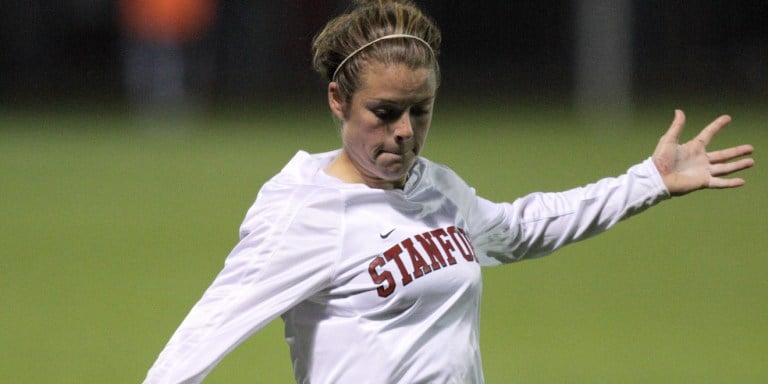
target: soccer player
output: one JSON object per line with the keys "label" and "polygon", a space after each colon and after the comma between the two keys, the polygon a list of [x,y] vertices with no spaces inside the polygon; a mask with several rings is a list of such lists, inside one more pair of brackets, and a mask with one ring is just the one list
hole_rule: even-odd
{"label": "soccer player", "polygon": [[688,143],[678,143],[685,121],[683,111],[676,111],[673,122],[649,158],[629,168],[625,174],[559,193],[536,193],[508,202],[495,203],[481,197],[449,168],[420,156],[430,125],[440,77],[438,61],[441,33],[423,13],[408,1],[361,1],[358,7],[330,21],[313,41],[315,69],[328,80],[327,92],[329,108],[340,123],[342,147],[332,152],[311,154],[300,150],[286,166],[263,186],[240,227],[241,240],[227,258],[223,270],[177,329],[149,372],[145,383],[199,383],[229,351],[277,317],[283,318],[297,383],[483,383],[479,343],[478,322],[482,267],[546,255],[567,244],[590,237],[668,198],[707,188],[729,188],[744,185],[743,179],[723,177],[753,165],[753,159],[739,158],[752,152],[749,144],[708,152],[709,141],[730,121],[727,115],[717,118]]}

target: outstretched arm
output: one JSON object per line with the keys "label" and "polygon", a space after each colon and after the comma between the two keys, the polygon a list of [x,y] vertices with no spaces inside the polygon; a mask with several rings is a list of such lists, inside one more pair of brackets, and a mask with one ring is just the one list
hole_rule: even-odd
{"label": "outstretched arm", "polygon": [[654,152],[652,159],[671,195],[678,196],[701,189],[712,188],[730,188],[742,186],[745,182],[740,178],[722,178],[733,173],[754,166],[754,160],[750,158],[736,159],[742,156],[751,154],[753,150],[752,145],[741,145],[721,150],[707,152],[707,146],[715,135],[732,120],[728,115],[720,116],[702,130],[695,138],[683,144],[679,144],[679,138],[685,124],[685,116],[682,110],[676,110],[674,119],[669,129],[661,138]]}

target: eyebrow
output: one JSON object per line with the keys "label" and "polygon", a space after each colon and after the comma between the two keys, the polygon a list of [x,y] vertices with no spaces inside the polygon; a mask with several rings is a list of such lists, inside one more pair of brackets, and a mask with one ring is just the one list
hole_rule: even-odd
{"label": "eyebrow", "polygon": [[384,105],[393,105],[397,106],[410,105],[415,105],[424,104],[432,102],[435,98],[434,95],[426,98],[420,99],[404,99],[400,100],[382,99],[371,99],[363,103],[367,106]]}

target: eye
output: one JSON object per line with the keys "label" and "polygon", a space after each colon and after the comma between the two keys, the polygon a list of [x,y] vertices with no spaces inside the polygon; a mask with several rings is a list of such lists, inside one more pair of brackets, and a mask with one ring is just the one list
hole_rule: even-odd
{"label": "eye", "polygon": [[399,118],[402,113],[402,111],[390,108],[376,108],[371,110],[374,115],[378,118],[384,122],[390,122],[395,121]]}
{"label": "eye", "polygon": [[427,115],[430,113],[430,109],[423,107],[413,107],[410,112],[412,116],[421,117]]}

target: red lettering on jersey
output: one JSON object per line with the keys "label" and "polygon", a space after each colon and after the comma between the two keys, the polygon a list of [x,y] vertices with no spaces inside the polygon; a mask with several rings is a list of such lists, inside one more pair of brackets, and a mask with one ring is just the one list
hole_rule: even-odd
{"label": "red lettering on jersey", "polygon": [[413,268],[413,274],[415,278],[419,278],[426,274],[430,273],[432,270],[423,258],[414,247],[413,243],[411,239],[405,239],[401,244],[405,247],[408,252],[410,256]]}
{"label": "red lettering on jersey", "polygon": [[404,286],[409,284],[414,278],[409,274],[400,258],[400,254],[401,254],[403,250],[399,245],[396,245],[384,252],[384,255],[388,262],[394,260],[402,276],[402,282]]}
{"label": "red lettering on jersey", "polygon": [[431,233],[437,242],[442,248],[449,263],[454,265],[456,262],[455,258],[452,255],[452,253],[455,249],[451,243],[443,239],[443,237],[447,237],[449,236],[446,231],[442,228],[431,231]]}
{"label": "red lettering on jersey", "polygon": [[[437,246],[432,239],[432,235],[428,232],[426,232],[420,235],[415,235],[415,239],[419,242],[424,250],[428,255],[432,262],[431,266],[433,270],[438,270],[441,266],[443,267],[447,266],[446,261],[443,256],[440,252]],[[456,263],[456,260],[449,256],[448,262],[452,265]]]}
{"label": "red lettering on jersey", "polygon": [[369,274],[375,284],[380,284],[376,291],[380,297],[387,297],[394,292],[396,285],[391,272],[385,270],[380,273],[376,271],[376,268],[385,266],[386,262],[380,255],[370,263],[368,269]]}
{"label": "red lettering on jersey", "polygon": [[473,254],[471,245],[470,245],[461,231],[454,226],[447,227],[447,231],[450,235],[454,243],[466,261],[472,261],[475,259]]}
{"label": "red lettering on jersey", "polygon": [[463,240],[465,245],[466,245],[475,262],[479,262],[474,251],[474,248],[472,244],[468,234],[462,229],[461,228],[457,228],[459,237]]}
{"label": "red lettering on jersey", "polygon": [[[407,285],[413,281],[441,268],[457,264],[457,261],[453,254],[460,253],[465,260],[478,262],[476,255],[468,235],[460,228],[451,226],[440,228],[415,235],[411,238],[407,238],[400,243],[386,250],[382,256],[378,256],[369,263],[368,272],[377,288],[378,296],[385,298],[394,293],[397,287],[394,272],[383,268],[390,262],[394,262],[400,274],[403,286]],[[401,256],[406,250],[410,258],[412,269],[410,274]],[[420,244],[422,250],[417,249],[416,242]],[[429,260],[424,256],[422,252],[427,253]]]}

